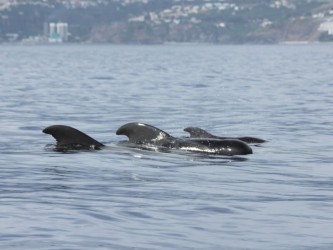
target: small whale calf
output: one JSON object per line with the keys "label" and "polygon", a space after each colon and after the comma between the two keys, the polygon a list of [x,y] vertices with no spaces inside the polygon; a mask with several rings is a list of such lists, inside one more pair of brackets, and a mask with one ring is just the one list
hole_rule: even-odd
{"label": "small whale calf", "polygon": [[[209,154],[224,155],[230,156],[237,155],[245,155],[253,153],[251,147],[246,143],[262,143],[264,140],[252,137],[230,138],[232,137],[218,137],[210,134],[203,129],[190,127],[183,129],[190,133],[191,138],[180,138],[174,137],[162,130],[153,126],[144,123],[132,122],[121,126],[116,132],[117,135],[124,135],[128,137],[127,146],[140,148],[155,147],[161,149],[173,149],[192,152],[197,152]],[[84,133],[72,127],[64,125],[52,125],[43,130],[44,133],[52,135],[57,140],[56,151],[79,150],[99,150],[106,147],[104,144],[96,140]]]}

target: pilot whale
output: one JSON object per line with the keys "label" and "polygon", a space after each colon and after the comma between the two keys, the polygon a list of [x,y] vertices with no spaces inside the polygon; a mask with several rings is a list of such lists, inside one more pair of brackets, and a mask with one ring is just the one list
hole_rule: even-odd
{"label": "pilot whale", "polygon": [[196,127],[188,127],[183,130],[189,133],[190,133],[190,138],[211,138],[224,140],[227,139],[235,139],[243,141],[247,143],[262,143],[267,142],[264,140],[259,138],[251,137],[237,137],[239,138],[233,137],[222,137],[213,135],[206,131],[200,128]]}
{"label": "pilot whale", "polygon": [[56,140],[57,142],[56,146],[56,150],[62,151],[69,150],[88,150],[92,149],[99,150],[106,146],[105,145],[92,138],[86,134],[72,127],[64,125],[53,125],[46,128],[41,132],[52,135]]}
{"label": "pilot whale", "polygon": [[235,139],[225,139],[225,140],[210,138],[209,139],[203,138],[194,138],[196,139],[188,138],[177,138],[170,135],[164,131],[160,129],[150,125],[142,123],[127,123],[119,128],[116,133],[118,135],[124,135],[128,137],[128,142],[133,144],[140,145],[149,145],[166,148],[183,150],[193,152],[198,152],[212,154],[226,155],[230,156],[235,155],[241,155],[252,154],[252,150],[245,142]]}
{"label": "pilot whale", "polygon": [[[198,138],[194,139],[190,138],[177,138],[172,136],[160,129],[150,125],[142,123],[128,123],[119,128],[116,133],[118,135],[124,135],[128,137],[128,146],[133,147],[144,148],[147,146],[159,147],[163,149],[176,149],[193,152],[198,152],[210,154],[229,155],[227,156],[252,154],[252,150],[245,142],[235,139],[227,139],[223,140],[219,139],[206,139]],[[57,151],[78,150],[99,150],[105,148],[105,145],[86,134],[72,127],[64,125],[52,125],[43,130],[44,133],[52,135],[57,140],[56,149]]]}

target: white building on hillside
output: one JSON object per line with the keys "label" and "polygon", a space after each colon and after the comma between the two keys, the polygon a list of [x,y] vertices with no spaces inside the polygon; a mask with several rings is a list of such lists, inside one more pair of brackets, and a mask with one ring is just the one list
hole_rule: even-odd
{"label": "white building on hillside", "polygon": [[318,29],[320,31],[324,32],[328,32],[329,35],[333,35],[333,21],[327,21],[322,23],[321,23]]}

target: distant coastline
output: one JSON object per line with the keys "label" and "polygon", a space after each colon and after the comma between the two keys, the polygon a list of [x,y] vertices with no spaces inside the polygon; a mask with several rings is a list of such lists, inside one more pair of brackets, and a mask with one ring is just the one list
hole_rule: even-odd
{"label": "distant coastline", "polygon": [[201,0],[180,2],[175,0],[165,0],[161,1],[153,0],[99,1],[82,1],[58,0],[54,1],[30,0],[24,0],[13,3],[2,1],[0,5],[0,43],[75,43],[114,44],[153,44],[178,43],[242,44],[267,44],[329,42],[333,42],[333,5],[332,1],[314,0],[307,1],[297,0],[285,0],[265,1],[253,0],[251,4],[246,1],[238,1],[237,4],[230,0],[209,2]]}

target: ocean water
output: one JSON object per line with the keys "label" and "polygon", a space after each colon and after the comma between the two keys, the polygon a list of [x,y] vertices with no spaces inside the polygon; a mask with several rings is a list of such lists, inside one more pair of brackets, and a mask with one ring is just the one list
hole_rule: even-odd
{"label": "ocean water", "polygon": [[[313,44],[309,45],[238,46],[190,45],[138,46],[104,46],[82,45],[46,46],[0,46],[0,249],[134,249],[138,250],[169,249],[333,249],[333,53],[332,44]],[[183,129],[188,126],[198,126],[216,135],[260,137],[268,141],[260,146],[252,146],[254,153],[241,158],[198,155],[178,152],[162,153],[119,147],[117,143],[127,138],[115,134],[116,129],[128,122],[144,122],[158,127],[175,136],[187,136]],[[61,153],[49,150],[49,145],[56,143],[51,136],[42,133],[42,129],[52,124],[66,124],[77,128],[111,147],[111,149],[91,152]]]}

